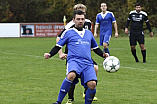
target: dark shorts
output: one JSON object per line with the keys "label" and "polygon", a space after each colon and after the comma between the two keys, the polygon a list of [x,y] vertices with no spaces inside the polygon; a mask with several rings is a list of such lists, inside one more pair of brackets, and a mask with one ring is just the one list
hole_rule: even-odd
{"label": "dark shorts", "polygon": [[139,44],[144,44],[145,42],[145,41],[144,37],[145,39],[143,31],[140,32],[130,32],[129,36],[130,46],[134,46],[137,45],[137,41]]}
{"label": "dark shorts", "polygon": [[94,65],[98,65],[97,64],[92,58],[92,60],[94,64]]}

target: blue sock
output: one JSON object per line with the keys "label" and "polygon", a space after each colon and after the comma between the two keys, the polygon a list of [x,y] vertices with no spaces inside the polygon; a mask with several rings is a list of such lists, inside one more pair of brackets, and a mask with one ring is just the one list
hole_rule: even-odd
{"label": "blue sock", "polygon": [[85,104],[91,104],[95,95],[96,91],[96,89],[92,90],[89,88],[88,88],[86,92],[85,100]]}
{"label": "blue sock", "polygon": [[71,81],[66,78],[65,78],[63,82],[62,83],[58,97],[58,100],[57,101],[61,103],[68,91],[69,91],[72,81]]}
{"label": "blue sock", "polygon": [[110,52],[108,48],[106,48],[105,47],[104,52],[109,54],[110,56]]}

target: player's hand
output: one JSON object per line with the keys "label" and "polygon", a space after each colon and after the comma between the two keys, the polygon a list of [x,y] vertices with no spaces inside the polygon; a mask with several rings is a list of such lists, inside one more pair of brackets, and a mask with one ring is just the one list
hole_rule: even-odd
{"label": "player's hand", "polygon": [[94,37],[96,38],[97,37],[97,33],[94,33]]}
{"label": "player's hand", "polygon": [[63,60],[67,58],[67,54],[63,53],[60,53],[59,56],[60,59]]}
{"label": "player's hand", "polygon": [[109,54],[104,52],[103,55],[105,58],[109,57]]}
{"label": "player's hand", "polygon": [[125,28],[125,34],[128,34],[128,28]]}
{"label": "player's hand", "polygon": [[150,32],[150,36],[152,39],[153,35],[153,32]]}
{"label": "player's hand", "polygon": [[118,36],[118,33],[115,33],[115,38],[119,37]]}
{"label": "player's hand", "polygon": [[45,53],[44,55],[45,59],[49,59],[51,55],[49,53]]}

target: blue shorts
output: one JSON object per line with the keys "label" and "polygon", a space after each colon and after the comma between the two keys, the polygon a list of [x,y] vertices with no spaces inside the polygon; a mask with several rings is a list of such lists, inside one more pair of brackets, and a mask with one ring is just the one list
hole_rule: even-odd
{"label": "blue shorts", "polygon": [[81,78],[81,82],[82,86],[86,87],[86,84],[87,82],[92,80],[97,81],[97,77],[94,69],[94,65],[89,65],[80,63],[73,60],[73,61],[68,62],[67,65],[67,73],[71,72],[73,72],[71,71],[76,72],[77,76],[73,82],[75,84],[77,84],[79,82],[78,78]]}
{"label": "blue shorts", "polygon": [[100,46],[103,46],[103,43],[105,43],[109,44],[110,38],[111,40],[111,35],[100,35]]}

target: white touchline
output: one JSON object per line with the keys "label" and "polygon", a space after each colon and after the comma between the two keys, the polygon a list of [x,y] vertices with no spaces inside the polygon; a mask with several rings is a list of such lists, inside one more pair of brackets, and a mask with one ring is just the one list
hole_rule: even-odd
{"label": "white touchline", "polygon": [[[25,54],[22,54],[18,53],[20,54],[16,53],[12,53],[4,52],[0,52],[4,54],[16,55],[27,56],[31,57],[43,58],[44,60],[44,54],[43,57],[42,56],[38,56]],[[54,59],[61,60],[60,58],[52,58],[54,57],[50,58],[50,59]]]}
{"label": "white touchline", "polygon": [[120,66],[123,68],[130,69],[141,70],[148,71],[157,72],[157,70],[144,69],[138,68],[128,67]]}
{"label": "white touchline", "polygon": [[[131,67],[119,66],[122,68],[131,69],[138,70],[149,71],[153,72],[157,72],[157,70],[144,69],[139,68]],[[100,64],[98,65],[102,65],[104,64]]]}
{"label": "white touchline", "polygon": [[[22,54],[12,53],[5,52],[1,52],[1,53],[6,54],[16,55],[27,56],[32,57],[43,58],[44,60],[44,57],[40,56],[30,55],[26,54]],[[139,70],[149,71],[153,72],[157,72],[157,70],[144,69],[131,67],[119,66],[122,68],[130,69]],[[50,58],[51,59],[62,60],[59,58],[52,58],[54,57]],[[104,65],[102,64],[98,63],[98,65]]]}

